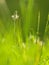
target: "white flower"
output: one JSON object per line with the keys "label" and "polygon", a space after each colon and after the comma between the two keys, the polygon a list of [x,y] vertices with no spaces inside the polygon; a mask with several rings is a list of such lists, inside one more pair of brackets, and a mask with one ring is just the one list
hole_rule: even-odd
{"label": "white flower", "polygon": [[17,15],[16,14],[15,19],[18,19],[20,17]]}
{"label": "white flower", "polygon": [[17,15],[17,10],[11,17],[14,19],[12,20],[17,20],[19,17],[18,13]]}
{"label": "white flower", "polygon": [[14,15],[12,15],[12,18],[14,18]]}

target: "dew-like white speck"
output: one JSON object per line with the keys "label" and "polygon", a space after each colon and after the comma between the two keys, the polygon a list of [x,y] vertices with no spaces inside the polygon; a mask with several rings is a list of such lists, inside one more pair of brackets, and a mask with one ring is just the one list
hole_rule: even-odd
{"label": "dew-like white speck", "polygon": [[18,16],[17,11],[15,11],[15,12],[11,17],[15,20],[17,20],[19,18],[19,14]]}

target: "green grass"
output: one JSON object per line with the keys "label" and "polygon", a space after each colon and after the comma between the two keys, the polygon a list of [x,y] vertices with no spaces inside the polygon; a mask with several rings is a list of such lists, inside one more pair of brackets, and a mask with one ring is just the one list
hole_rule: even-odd
{"label": "green grass", "polygon": [[[0,45],[0,65],[39,65],[37,64],[41,65],[49,65],[49,42],[48,44],[49,41],[45,42],[44,47],[43,45],[43,49],[40,45],[41,44],[37,44],[35,43],[33,38],[31,39],[28,38],[26,43],[21,42],[21,44],[19,41],[16,41],[16,45],[14,41],[14,40],[12,36],[14,35],[9,33],[4,35],[7,35],[3,37],[5,38],[2,37],[2,39],[0,38],[1,39],[0,42],[1,42]],[[17,43],[19,42],[19,44]],[[11,31],[11,33],[12,33],[12,32]],[[44,63],[45,63],[46,64],[44,64]]]}
{"label": "green grass", "polygon": [[[15,11],[14,8],[15,9],[13,5],[13,10],[14,12],[10,12],[12,11],[12,6],[10,8],[10,5],[11,5],[13,4],[10,4],[10,1],[9,4],[9,9],[11,9],[10,11],[8,10],[7,5],[3,4],[3,5],[0,4],[1,5],[0,10],[0,15],[1,13],[0,20],[0,65],[49,65],[49,39],[46,39],[47,38],[46,35],[47,37],[47,29],[46,32],[45,36],[46,38],[45,37],[46,40],[44,46],[43,44],[43,48],[40,44],[40,43],[39,41],[36,45],[35,39],[36,41],[36,36],[33,35],[35,34],[31,35],[31,39],[30,37],[31,31],[29,30],[33,28],[31,28],[31,23],[34,23],[32,25],[35,23],[32,18],[33,17],[34,19],[33,15],[33,11],[32,13],[33,9],[33,0],[28,0],[27,8],[26,5],[24,2],[24,0],[20,0],[19,3],[19,9],[17,5],[18,10],[16,11],[18,11],[19,19],[15,21],[16,22],[15,25],[15,29],[16,27],[15,31],[16,30],[14,34],[14,21],[13,21],[11,17],[13,14],[12,15],[10,14],[15,12]],[[34,29],[34,27],[32,33],[36,32],[34,30]],[[24,40],[24,39],[26,39],[25,43]],[[35,25],[34,26],[35,28]]]}

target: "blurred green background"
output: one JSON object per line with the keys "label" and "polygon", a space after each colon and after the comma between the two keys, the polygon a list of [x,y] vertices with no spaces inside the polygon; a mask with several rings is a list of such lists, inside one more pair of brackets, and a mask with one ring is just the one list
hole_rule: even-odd
{"label": "blurred green background", "polygon": [[[47,25],[45,26],[42,25],[46,23],[42,22],[41,24],[42,30],[40,28],[40,30],[42,33],[43,35],[43,29],[44,31],[44,41],[43,46],[42,46],[40,41],[37,42],[37,44],[36,44],[36,40],[39,40],[37,39],[38,37],[37,33],[39,29],[40,24],[39,26],[40,14],[38,8],[38,4],[37,6],[35,1],[37,0],[0,0],[0,65],[49,65],[49,22],[45,24]],[[17,11],[17,15],[20,17],[17,19],[15,19],[16,15],[15,17],[16,14],[15,11]],[[47,1],[45,0],[45,1],[44,5],[46,3],[48,4],[49,1],[47,0]],[[46,12],[45,16],[47,14],[47,10],[43,12]],[[48,18],[47,21],[49,21],[49,16],[46,17]],[[13,20],[12,15],[14,15],[14,19]],[[46,8],[49,8],[45,6],[43,6]],[[44,20],[44,17],[43,18]]]}

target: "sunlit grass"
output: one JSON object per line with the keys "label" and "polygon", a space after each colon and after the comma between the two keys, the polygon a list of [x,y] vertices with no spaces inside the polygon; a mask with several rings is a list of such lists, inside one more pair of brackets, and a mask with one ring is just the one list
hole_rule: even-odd
{"label": "sunlit grass", "polygon": [[[14,30],[14,21],[11,16],[13,15],[13,13],[10,17],[10,13],[7,7],[6,9],[7,4],[5,7],[5,8],[2,9],[1,7],[2,17],[0,20],[0,65],[49,65],[49,39],[45,39],[47,40],[44,42],[38,40],[40,39],[36,38],[37,37],[33,34],[31,34],[30,28],[31,29],[30,25],[31,27],[32,16],[33,12],[32,14],[33,9],[32,11],[33,6],[32,8],[33,4],[33,0],[28,0],[27,8],[24,2],[24,0],[20,0],[19,5],[20,3],[20,13],[18,10],[19,16],[18,20],[15,20],[16,24],[15,22],[15,33]],[[25,43],[23,37],[25,36],[25,40],[26,38]],[[32,32],[33,33],[34,33],[34,29]],[[33,22],[34,24],[34,21]]]}
{"label": "sunlit grass", "polygon": [[[29,38],[27,39],[27,42],[25,43],[23,41],[22,42],[19,42],[20,45],[18,45],[17,43],[19,43],[16,41],[16,45],[13,40],[14,40],[12,36],[13,36],[13,33],[11,32],[12,34],[9,33],[5,34],[7,36],[3,37],[0,41],[2,43],[0,44],[0,65],[22,65],[23,64],[23,65],[28,65],[28,64],[31,64],[32,65],[33,64],[33,65],[38,65],[39,63],[40,65],[44,65],[44,63],[46,63],[46,65],[49,65],[49,53],[47,48],[47,46],[45,46],[46,42],[43,47],[40,46],[40,41],[39,44],[34,43],[34,38],[32,38],[32,40],[31,39],[29,40]],[[47,42],[48,43],[49,41]],[[19,38],[18,39],[19,40]],[[11,30],[12,31],[12,30]],[[20,46],[21,45],[21,46]],[[42,49],[42,50],[41,50]]]}

